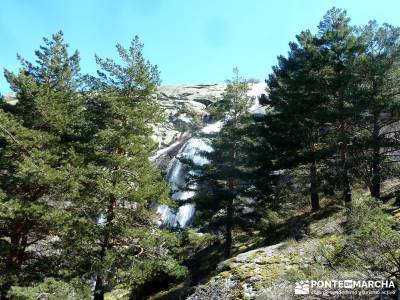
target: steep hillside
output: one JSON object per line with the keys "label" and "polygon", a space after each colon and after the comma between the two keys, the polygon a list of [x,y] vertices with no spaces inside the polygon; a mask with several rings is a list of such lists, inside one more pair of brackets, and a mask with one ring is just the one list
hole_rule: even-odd
{"label": "steep hillside", "polygon": [[[219,299],[283,299],[399,299],[387,297],[384,289],[369,290],[374,294],[364,294],[366,289],[354,289],[346,295],[346,289],[321,287],[310,287],[310,294],[304,295],[295,295],[295,288],[299,282],[320,281],[345,281],[350,279],[354,281],[385,280],[390,277],[390,272],[386,273],[387,270],[392,270],[391,259],[386,252],[390,244],[389,239],[390,231],[380,231],[381,220],[375,218],[382,212],[388,213],[388,218],[395,221],[391,226],[397,226],[400,219],[400,210],[396,204],[394,197],[390,202],[376,204],[376,200],[371,201],[366,190],[358,190],[355,194],[355,198],[353,210],[349,211],[334,197],[323,200],[323,208],[317,212],[313,212],[298,210],[285,218],[276,221],[264,234],[267,235],[264,242],[267,246],[257,247],[252,250],[240,253],[227,260],[220,262],[212,276],[197,286],[195,290],[187,299],[192,300]],[[385,183],[384,194],[389,194],[394,185],[399,185],[398,181]],[[360,243],[361,239],[361,244],[353,248],[352,244],[356,241]],[[389,295],[394,295],[396,291],[388,289]],[[369,262],[367,257],[373,257]],[[376,230],[376,235],[371,233]],[[363,261],[361,266],[359,260]]]}
{"label": "steep hillside", "polygon": [[[309,215],[305,213],[296,215],[275,225],[272,229],[279,231],[279,228],[293,228],[292,232],[279,232],[277,242],[278,243],[244,252],[218,264],[216,275],[212,277],[205,283],[198,286],[193,294],[187,298],[191,300],[212,299],[294,299],[294,282],[303,278],[312,265],[313,269],[321,260],[319,250],[320,244],[324,237],[340,234],[343,230],[342,225],[345,221],[345,212],[340,206],[334,205],[325,208],[322,212]],[[276,235],[278,232],[271,232],[271,236]],[[302,235],[297,239],[293,237]]]}

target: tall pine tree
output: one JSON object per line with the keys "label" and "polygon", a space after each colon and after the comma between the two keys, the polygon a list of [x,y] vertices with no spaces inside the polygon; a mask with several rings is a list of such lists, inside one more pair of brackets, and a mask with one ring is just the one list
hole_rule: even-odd
{"label": "tall pine tree", "polygon": [[354,71],[355,60],[365,48],[356,35],[355,27],[350,25],[350,19],[344,10],[332,8],[325,15],[318,27],[319,30],[316,36],[316,42],[324,59],[324,63],[321,67],[321,80],[326,83],[320,87],[324,89],[325,97],[329,98],[331,133],[331,139],[330,144],[336,152],[335,157],[337,168],[337,177],[342,193],[342,197],[346,205],[350,205],[352,199],[351,194],[351,168],[352,162],[350,156],[350,150],[355,132],[355,124],[357,123],[359,107],[356,91],[356,85],[357,77]]}
{"label": "tall pine tree", "polygon": [[398,141],[399,133],[397,126],[400,114],[400,105],[398,100],[400,95],[400,29],[387,24],[380,26],[372,20],[361,32],[360,38],[365,46],[363,53],[358,57],[355,70],[359,77],[356,88],[361,104],[361,118],[358,129],[359,133],[356,143],[359,166],[356,170],[366,182],[373,197],[379,198],[381,194],[381,185],[384,179],[389,176],[394,162],[399,160],[396,154],[400,146]]}
{"label": "tall pine tree", "polygon": [[267,133],[275,153],[275,169],[292,168],[301,165],[308,167],[311,207],[312,211],[320,208],[319,202],[320,182],[319,165],[329,152],[329,146],[326,141],[324,129],[329,117],[329,99],[324,93],[324,84],[320,70],[324,62],[319,50],[315,43],[315,38],[308,30],[297,36],[297,43],[290,43],[290,50],[288,58],[282,56],[278,57],[279,64],[273,68],[274,73],[269,76],[268,82],[270,103],[272,110],[267,121],[269,129]]}
{"label": "tall pine tree", "polygon": [[231,255],[232,237],[232,231],[234,227],[239,225],[246,211],[245,207],[250,185],[250,170],[247,156],[245,152],[248,148],[247,132],[251,123],[251,118],[248,110],[251,104],[251,99],[248,95],[249,85],[247,81],[240,77],[239,72],[235,68],[233,79],[229,81],[221,99],[217,101],[211,113],[216,117],[223,120],[224,124],[220,132],[209,138],[213,151],[209,153],[203,153],[209,162],[194,173],[194,178],[201,188],[197,198],[197,204],[200,219],[207,220],[213,226],[218,228],[222,225],[224,229],[225,240],[224,255],[227,259]]}
{"label": "tall pine tree", "polygon": [[128,49],[117,44],[117,48],[122,64],[117,64],[114,60],[95,57],[101,69],[98,78],[90,78],[91,91],[87,96],[87,117],[96,128],[93,138],[85,145],[86,152],[81,163],[87,166],[82,183],[85,187],[79,198],[75,199],[71,210],[76,218],[71,227],[70,235],[61,242],[65,245],[66,264],[81,277],[95,280],[94,299],[103,299],[106,292],[116,287],[134,290],[132,297],[140,297],[139,288],[158,275],[181,276],[184,272],[172,255],[171,250],[180,243],[174,234],[159,228],[155,221],[157,216],[151,208],[152,202],[162,203],[168,201],[168,189],[159,172],[148,159],[156,145],[152,139],[153,127],[162,120],[162,114],[158,105],[153,99],[152,95],[159,83],[158,69],[143,58],[142,45],[136,36]]}
{"label": "tall pine tree", "polygon": [[37,59],[35,65],[20,57],[21,67],[18,75],[6,70],[5,75],[18,100],[14,107],[3,102],[1,112],[1,178],[0,183],[1,193],[0,218],[1,252],[0,273],[1,297],[6,299],[9,288],[14,285],[25,285],[41,280],[47,276],[56,274],[55,259],[56,255],[55,241],[64,234],[63,227],[72,216],[62,208],[70,199],[77,187],[74,177],[70,177],[71,167],[68,163],[74,152],[69,142],[80,136],[79,123],[83,105],[75,95],[79,80],[79,55],[76,51],[71,57],[67,52],[68,45],[64,43],[62,31],[45,40],[43,45],[35,52]]}

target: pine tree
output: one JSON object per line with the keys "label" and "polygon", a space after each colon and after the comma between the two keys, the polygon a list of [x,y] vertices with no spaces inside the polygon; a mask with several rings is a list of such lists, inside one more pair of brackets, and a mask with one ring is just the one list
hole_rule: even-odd
{"label": "pine tree", "polygon": [[350,205],[351,201],[351,176],[350,172],[351,162],[349,155],[358,115],[358,100],[355,94],[357,77],[353,70],[355,63],[355,59],[364,51],[364,46],[356,36],[355,27],[350,25],[350,18],[347,17],[346,11],[332,7],[325,15],[318,27],[319,31],[316,37],[322,55],[324,59],[324,63],[321,70],[321,79],[326,83],[323,87],[326,95],[330,100],[330,110],[331,116],[329,121],[332,125],[331,146],[336,147],[338,166],[338,177],[342,191],[342,197],[346,205]]}
{"label": "pine tree", "polygon": [[292,166],[308,164],[310,177],[310,192],[313,211],[318,209],[318,191],[321,185],[321,175],[318,171],[318,161],[324,162],[327,170],[332,169],[332,165],[337,165],[334,180],[338,181],[346,206],[351,204],[351,171],[354,167],[352,153],[354,153],[353,142],[357,133],[357,126],[361,118],[361,111],[362,107],[358,92],[359,77],[354,70],[356,66],[357,59],[365,50],[362,40],[357,36],[355,27],[351,26],[345,11],[334,8],[327,12],[318,27],[319,31],[314,35],[307,31],[301,33],[297,38],[297,43],[292,43],[288,58],[279,57],[279,65],[274,68],[274,73],[269,77],[270,97],[272,106],[275,112],[271,117],[272,122],[270,126],[276,130],[275,141],[278,150],[285,150],[284,154],[278,165],[289,162]]}
{"label": "pine tree", "polygon": [[11,87],[17,94],[18,103],[15,106],[9,107],[10,111],[21,119],[26,127],[45,131],[60,135],[67,140],[75,137],[79,134],[78,130],[84,120],[83,115],[83,104],[80,97],[76,97],[76,93],[79,88],[81,80],[79,62],[79,54],[76,50],[70,57],[68,53],[68,44],[64,43],[63,34],[61,31],[53,35],[51,39],[44,38],[44,45],[40,49],[35,51],[37,59],[35,65],[18,55],[18,58],[21,64],[21,69],[17,75],[5,69],[5,76]]}
{"label": "pine tree", "polygon": [[[19,57],[22,67],[18,74],[6,71],[6,78],[17,95],[18,103],[14,106],[3,103],[1,113],[1,191],[0,222],[1,244],[0,279],[2,298],[7,299],[8,292],[12,286],[11,295],[25,293],[29,295],[49,286],[60,289],[59,294],[65,293],[65,288],[71,284],[82,286],[87,293],[90,280],[96,280],[94,299],[103,299],[105,291],[118,285],[136,291],[140,298],[139,288],[161,275],[171,278],[182,276],[185,272],[184,267],[179,266],[173,255],[180,242],[175,234],[161,229],[155,224],[156,216],[150,207],[153,202],[168,202],[168,190],[159,173],[149,161],[149,156],[155,147],[151,137],[154,125],[161,121],[163,116],[158,105],[151,99],[159,80],[157,68],[143,59],[141,42],[135,37],[129,50],[117,45],[118,52],[124,64],[119,66],[113,60],[96,58],[102,69],[98,78],[88,76],[82,77],[79,72],[79,54],[68,55],[68,45],[63,42],[63,35],[60,31],[50,39],[44,39],[45,43],[36,53],[37,61],[35,65]],[[71,288],[71,295],[77,292]]]}
{"label": "pine tree", "polygon": [[272,110],[267,121],[268,128],[267,137],[273,147],[276,159],[274,168],[278,169],[291,168],[301,165],[309,167],[309,180],[311,203],[312,210],[319,210],[319,199],[320,184],[319,163],[329,154],[329,146],[324,135],[329,115],[329,99],[324,93],[324,84],[320,71],[323,64],[323,59],[315,42],[315,38],[308,30],[297,36],[297,43],[290,43],[290,50],[288,58],[278,56],[279,65],[274,67],[273,72],[269,77],[268,82],[270,103]]}
{"label": "pine tree", "polygon": [[1,297],[7,300],[7,292],[12,285],[25,285],[42,280],[45,276],[57,273],[54,268],[56,253],[54,246],[55,240],[63,235],[63,226],[72,217],[62,208],[74,192],[75,183],[74,178],[70,176],[71,168],[66,162],[74,155],[67,144],[60,142],[65,138],[77,135],[76,126],[72,121],[79,119],[77,115],[76,102],[73,96],[79,75],[79,56],[77,52],[73,56],[68,56],[67,45],[63,43],[63,36],[60,32],[52,36],[52,40],[44,39],[45,43],[36,53],[37,63],[33,64],[19,57],[22,65],[18,75],[6,70],[5,75],[13,90],[17,95],[18,102],[14,107],[3,103],[0,113],[1,123],[1,150],[0,154],[1,176],[0,184],[1,192],[0,218],[1,250],[0,274]]}
{"label": "pine tree", "polygon": [[355,70],[360,76],[357,87],[358,95],[361,100],[361,119],[359,125],[359,135],[357,139],[359,166],[357,170],[368,186],[373,197],[380,198],[381,184],[385,177],[390,176],[391,165],[396,161],[396,152],[400,146],[398,142],[399,130],[396,126],[400,113],[400,108],[397,99],[400,94],[400,86],[399,79],[400,69],[399,65],[400,59],[400,29],[387,24],[380,27],[372,20],[361,32],[360,38],[365,46],[365,51],[358,57]]}
{"label": "pine tree", "polygon": [[224,125],[220,132],[214,136],[210,137],[210,144],[213,149],[211,153],[203,153],[209,162],[194,172],[194,179],[199,185],[205,187],[199,189],[200,191],[197,197],[197,204],[200,219],[206,220],[215,226],[223,225],[225,233],[224,255],[227,259],[231,255],[232,237],[232,229],[242,221],[245,208],[245,204],[249,190],[250,182],[249,178],[250,170],[248,162],[248,156],[244,153],[249,144],[245,137],[250,124],[251,119],[248,110],[251,104],[251,99],[247,94],[249,90],[249,86],[247,81],[240,77],[238,70],[234,68],[234,75],[233,79],[227,82],[227,86],[221,99],[217,101],[211,113],[217,118],[224,120]]}
{"label": "pine tree", "polygon": [[93,89],[88,96],[88,117],[96,128],[93,138],[86,144],[86,152],[82,164],[87,166],[82,183],[86,188],[82,193],[80,198],[75,200],[71,209],[76,218],[71,227],[70,235],[62,242],[65,246],[66,265],[84,279],[95,280],[94,299],[103,299],[107,290],[117,286],[135,291],[138,298],[140,287],[158,275],[165,274],[172,277],[184,275],[184,269],[177,264],[170,251],[180,243],[174,233],[157,228],[155,212],[151,208],[152,202],[162,203],[168,201],[168,189],[159,172],[148,159],[156,145],[151,138],[154,126],[162,120],[162,114],[152,95],[160,81],[157,68],[144,59],[142,53],[142,45],[136,36],[128,49],[117,44],[118,53],[123,65],[118,64],[110,59],[95,58],[100,67],[99,78],[90,78],[89,86]]}

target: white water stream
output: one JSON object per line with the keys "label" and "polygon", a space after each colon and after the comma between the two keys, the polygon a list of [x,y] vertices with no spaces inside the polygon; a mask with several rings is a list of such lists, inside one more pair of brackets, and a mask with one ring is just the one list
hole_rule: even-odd
{"label": "white water stream", "polygon": [[[167,170],[167,178],[173,192],[172,198],[177,201],[185,201],[185,204],[181,205],[176,212],[166,205],[157,205],[157,211],[161,216],[162,221],[171,227],[187,227],[192,223],[195,211],[195,203],[186,203],[195,195],[196,185],[186,186],[185,183],[186,177],[191,170],[180,160],[183,159],[191,160],[195,164],[201,166],[208,163],[208,160],[201,154],[205,152],[211,152],[212,149],[207,138],[190,138],[181,148],[178,154],[170,163]],[[219,121],[215,123],[206,125],[203,129],[204,133],[218,132],[222,127],[222,122]]]}
{"label": "white water stream", "polygon": [[[167,171],[167,178],[173,192],[172,198],[177,201],[184,201],[184,204],[179,207],[176,212],[166,205],[157,205],[155,210],[160,214],[162,222],[172,227],[178,227],[183,228],[191,225],[194,219],[195,209],[195,203],[190,203],[190,199],[196,194],[196,186],[187,186],[185,181],[187,176],[191,170],[179,158],[190,160],[195,164],[201,166],[209,162],[201,153],[213,151],[208,137],[200,138],[194,137],[189,139],[180,149],[177,155],[169,164]],[[264,108],[258,103],[258,97],[265,91],[266,83],[253,84],[248,95],[254,97],[254,101],[249,110],[250,113],[257,113],[262,112]],[[204,126],[201,131],[205,135],[220,132],[225,122],[221,120]],[[159,150],[154,157],[157,157],[169,149],[165,150]],[[170,147],[177,145],[174,142]]]}

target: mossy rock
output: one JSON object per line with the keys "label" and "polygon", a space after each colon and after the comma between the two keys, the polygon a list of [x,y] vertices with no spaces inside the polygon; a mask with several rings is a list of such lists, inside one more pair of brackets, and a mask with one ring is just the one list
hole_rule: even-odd
{"label": "mossy rock", "polygon": [[149,300],[167,300],[184,299],[190,290],[190,284],[185,282],[184,282],[177,285],[175,285],[168,289],[169,290],[162,291],[150,297],[149,296]]}
{"label": "mossy rock", "polygon": [[115,289],[105,294],[105,300],[129,300],[130,292],[129,290],[123,289]]}
{"label": "mossy rock", "polygon": [[224,271],[222,272],[217,275],[218,277],[227,278],[231,276],[232,276],[231,272],[227,271]]}

